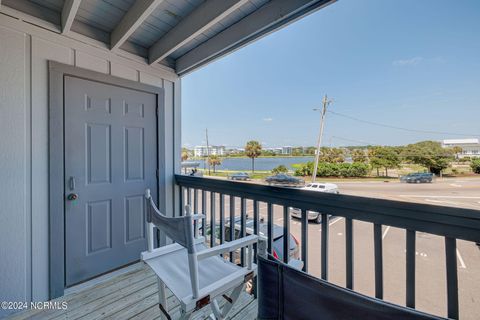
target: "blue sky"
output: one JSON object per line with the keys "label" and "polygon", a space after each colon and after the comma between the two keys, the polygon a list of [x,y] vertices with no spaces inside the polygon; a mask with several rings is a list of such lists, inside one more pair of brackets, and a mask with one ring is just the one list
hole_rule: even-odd
{"label": "blue sky", "polygon": [[[264,146],[299,145],[314,145],[319,127],[319,114],[311,110],[319,106],[325,93],[334,100],[329,109],[335,112],[374,122],[421,130],[480,135],[480,0],[449,1],[445,0],[340,0],[335,3],[293,24],[184,77],[182,81],[182,143],[188,147],[204,143],[206,127],[209,131],[209,142],[214,145],[243,146],[247,140],[259,140]],[[328,113],[323,145],[341,146],[366,144],[399,145],[427,139],[462,138],[461,136],[402,131],[368,124]]]}

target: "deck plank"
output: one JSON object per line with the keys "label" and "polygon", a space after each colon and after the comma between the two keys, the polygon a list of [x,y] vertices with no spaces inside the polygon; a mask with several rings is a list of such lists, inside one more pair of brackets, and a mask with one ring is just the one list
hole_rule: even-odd
{"label": "deck plank", "polygon": [[[115,285],[125,287],[143,279],[148,276],[154,275],[153,272],[141,266],[139,268],[117,276],[113,278],[97,284],[91,287],[78,292],[71,293],[53,300],[51,301],[66,301],[68,305],[68,311],[72,311],[90,301],[93,301],[112,292]],[[60,318],[67,312],[64,310],[58,310],[52,309],[50,310],[27,310],[14,315],[10,319],[14,320],[37,319],[51,319]]]}
{"label": "deck plank", "polygon": [[[13,315],[9,319],[21,320],[30,319],[48,319],[55,320],[66,319],[70,320],[81,319],[106,319],[125,320],[129,319],[140,320],[146,320],[161,319],[161,312],[158,306],[158,293],[157,278],[149,268],[139,267],[91,286],[83,288],[56,299],[53,301],[65,301],[69,304],[67,310],[29,310]],[[251,295],[244,292],[241,296],[229,315],[228,319],[256,319],[256,302]],[[173,320],[180,317],[180,302],[167,287],[168,308]],[[199,320],[207,319],[212,312],[210,305],[194,313],[192,319]],[[226,300],[220,298],[218,301],[221,306],[225,304]]]}
{"label": "deck plank", "polygon": [[248,304],[248,305],[243,306],[243,308],[235,315],[230,319],[232,320],[252,320],[257,318],[258,306],[258,301],[252,299]]}

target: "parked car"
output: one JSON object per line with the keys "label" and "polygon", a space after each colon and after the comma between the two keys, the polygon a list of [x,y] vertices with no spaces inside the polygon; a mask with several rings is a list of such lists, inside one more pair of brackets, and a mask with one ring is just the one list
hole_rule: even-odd
{"label": "parked car", "polygon": [[[331,183],[308,183],[303,189],[311,191],[339,194],[338,185]],[[307,218],[309,221],[313,221],[318,224],[321,224],[322,220],[321,213],[309,210],[307,210]],[[290,210],[291,216],[297,218],[301,219],[301,210],[297,208],[291,208]]]}
{"label": "parked car", "polygon": [[265,180],[269,185],[273,185],[296,186],[300,186],[304,184],[304,180],[299,178],[294,177],[287,174],[275,174],[277,175],[270,176],[265,179]]}
{"label": "parked car", "polygon": [[250,175],[248,173],[244,172],[236,172],[238,173],[233,173],[228,175],[227,178],[231,180],[241,180],[245,181],[250,180]]}
{"label": "parked car", "polygon": [[338,187],[336,184],[330,183],[309,183],[303,187],[304,190],[315,191],[319,192],[332,193],[338,194],[339,192]]}
{"label": "parked car", "polygon": [[[273,256],[278,259],[283,260],[284,253],[283,252],[283,227],[275,224],[273,226],[273,248],[272,252]],[[294,259],[298,260],[300,256],[299,247],[299,243],[297,239],[290,233],[290,238],[289,245],[290,249],[289,256],[289,260]],[[268,224],[261,218],[259,226],[259,235],[268,238]],[[240,237],[241,227],[241,217],[235,217],[235,227],[234,238],[237,239]],[[246,235],[251,235],[254,231],[253,226],[254,222],[252,218],[247,217],[246,222]],[[226,221],[224,233],[225,231],[225,241],[230,241],[230,223]],[[207,226],[207,238],[210,234],[209,226]],[[217,223],[217,239],[219,236],[219,227]],[[239,261],[240,259],[239,255],[234,259]]]}
{"label": "parked car", "polygon": [[433,181],[433,174],[431,173],[411,173],[404,176],[400,177],[400,181],[402,182],[411,183],[432,183]]}

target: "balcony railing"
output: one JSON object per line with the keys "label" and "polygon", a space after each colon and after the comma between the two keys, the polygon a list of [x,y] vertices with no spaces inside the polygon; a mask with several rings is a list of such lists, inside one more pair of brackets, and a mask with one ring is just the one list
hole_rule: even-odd
{"label": "balcony railing", "polygon": [[[415,278],[416,232],[423,232],[444,237],[445,247],[447,302],[448,317],[457,319],[459,315],[457,260],[457,239],[480,242],[480,212],[475,210],[368,198],[338,194],[319,193],[311,191],[221,180],[177,175],[176,182],[182,190],[180,205],[190,204],[196,212],[201,212],[207,215],[207,221],[203,221],[203,227],[209,222],[209,230],[219,230],[217,240],[217,232],[211,232],[210,246],[225,242],[225,224],[235,226],[235,199],[240,199],[240,236],[246,236],[247,232],[247,200],[253,201],[253,232],[258,235],[260,216],[259,203],[266,203],[267,207],[266,221],[268,232],[268,252],[273,253],[273,205],[283,206],[283,253],[289,253],[290,229],[290,208],[301,208],[301,258],[304,263],[303,270],[308,272],[308,229],[307,210],[321,212],[322,217],[321,232],[321,278],[328,280],[329,220],[330,216],[345,217],[345,261],[346,273],[345,286],[353,290],[354,276],[354,253],[353,221],[361,221],[373,224],[375,298],[383,299],[384,278],[383,273],[382,225],[406,229],[406,307],[415,308]],[[225,197],[229,195],[229,221],[225,222]],[[229,240],[234,238],[234,227],[229,227]],[[288,262],[289,254],[283,254],[283,261]],[[207,227],[200,228],[205,235]],[[210,203],[208,213],[206,206]],[[241,257],[243,262],[244,253]]]}

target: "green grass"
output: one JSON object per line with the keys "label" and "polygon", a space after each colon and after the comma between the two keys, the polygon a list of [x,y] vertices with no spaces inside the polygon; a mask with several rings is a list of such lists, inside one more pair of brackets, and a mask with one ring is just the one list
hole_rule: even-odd
{"label": "green grass", "polygon": [[[227,177],[229,174],[239,172],[244,172],[244,171],[232,170],[216,170],[215,174],[212,169],[211,171],[210,169],[210,175],[208,174],[208,170],[204,170],[203,169],[199,170],[202,171],[205,176],[223,177]],[[255,171],[252,175],[251,171],[245,171],[250,175],[251,179],[260,180],[262,180],[271,175],[272,175],[271,171]]]}
{"label": "green grass", "polygon": [[[359,181],[357,182],[366,181],[398,181],[398,176],[405,175],[409,173],[426,171],[426,168],[422,166],[414,164],[402,164],[401,168],[388,170],[389,174],[389,177],[383,176],[384,171],[380,169],[380,176],[376,176],[376,170],[372,170],[369,176],[365,177],[350,177],[346,178],[336,177],[318,177],[317,180],[324,182],[338,182]],[[263,180],[267,177],[272,175],[272,171],[256,171],[252,174],[250,170],[218,170],[214,173],[212,168],[210,175],[208,174],[208,170],[200,169],[205,176],[222,177],[226,178],[229,174],[237,172],[247,172],[250,176],[252,180]],[[443,174],[446,176],[458,176],[471,175],[472,172],[469,166],[464,164],[460,165],[454,165],[451,167],[444,170]],[[310,176],[305,177],[298,177],[303,179],[307,182],[312,181]],[[287,173],[293,175],[294,171],[290,171]],[[297,165],[293,165],[294,169]]]}

